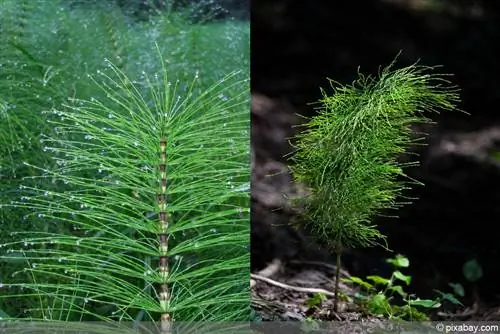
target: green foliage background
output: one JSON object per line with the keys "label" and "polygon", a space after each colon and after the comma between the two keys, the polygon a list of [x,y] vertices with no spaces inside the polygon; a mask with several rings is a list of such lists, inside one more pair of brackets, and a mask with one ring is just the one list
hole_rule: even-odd
{"label": "green foliage background", "polygon": [[[190,146],[175,159],[183,166],[193,166],[193,176],[203,159],[203,150],[211,150],[205,163],[215,163],[208,170],[227,169],[235,176],[232,184],[218,184],[215,179],[202,179],[179,173],[176,177],[187,182],[178,195],[179,203],[194,203],[183,207],[189,212],[181,218],[188,220],[205,215],[216,225],[216,217],[241,223],[227,233],[242,235],[238,240],[231,240],[241,251],[234,253],[234,270],[216,274],[205,272],[207,281],[179,289],[205,291],[210,287],[232,283],[226,290],[235,293],[232,306],[224,310],[224,290],[203,296],[212,307],[220,297],[218,311],[200,311],[200,304],[193,306],[196,299],[186,298],[176,312],[181,320],[211,319],[216,320],[245,319],[249,314],[248,269],[242,267],[248,252],[249,239],[247,186],[249,181],[248,116],[249,23],[241,21],[189,21],[184,11],[152,10],[140,20],[130,16],[122,4],[94,2],[26,0],[4,0],[0,5],[0,150],[0,245],[0,316],[71,320],[103,318],[124,320],[155,318],[154,305],[140,305],[130,312],[96,303],[79,310],[77,299],[86,298],[79,289],[68,289],[60,295],[75,298],[71,301],[49,297],[58,291],[59,283],[74,287],[65,275],[55,282],[49,258],[45,263],[47,272],[26,269],[26,258],[16,251],[24,239],[29,249],[47,245],[33,240],[36,233],[54,233],[72,238],[104,232],[84,219],[75,224],[68,220],[70,204],[63,210],[49,210],[52,201],[62,203],[77,192],[87,204],[96,200],[88,183],[80,181],[102,179],[99,158],[91,157],[83,130],[92,128],[78,122],[89,117],[103,124],[109,121],[110,110],[121,110],[116,99],[121,99],[132,106],[142,106],[143,115],[135,129],[133,120],[129,124],[123,110],[109,124],[125,130],[142,131],[148,120],[148,111],[155,111],[168,96],[174,102],[167,104],[174,110],[178,95],[192,115],[184,119],[193,136],[185,137]],[[96,141],[97,146],[120,149],[115,152],[118,165],[109,157],[110,168],[123,165],[125,184],[143,185],[151,192],[153,176],[141,171],[129,162],[139,152],[154,156],[158,147],[154,138],[139,134],[128,135],[124,133],[114,142]],[[154,212],[153,197],[125,188],[118,191],[109,191],[109,184],[104,183],[101,190],[107,191],[109,202],[93,202],[108,219],[115,218],[123,223],[132,216],[124,209],[117,209],[120,200],[151,205],[134,207],[134,213],[150,217]],[[189,243],[190,238],[200,238],[214,228],[207,225],[203,231],[192,230],[183,234],[188,263],[183,269],[188,270],[193,263],[203,264],[202,259],[230,256],[222,250],[202,252],[197,260],[195,247]],[[139,259],[142,238],[156,240],[131,220],[130,225],[118,231],[136,252],[132,258]],[[62,172],[60,153],[88,155],[87,168],[71,170],[68,175]],[[216,131],[226,126],[234,137],[222,142]],[[220,205],[231,206],[238,215],[223,217]],[[215,203],[205,202],[216,185],[221,189]],[[204,127],[196,128],[192,122],[203,122],[203,112],[211,115]],[[57,248],[62,252],[75,252],[74,244],[68,245]],[[59,199],[44,200],[45,192],[62,195]],[[204,182],[210,190],[197,202]],[[178,236],[171,246],[181,247],[183,241]],[[183,136],[182,123],[171,125]],[[224,160],[232,146],[234,160]],[[145,284],[143,279],[131,279],[130,284]],[[60,130],[65,126],[75,131],[72,135]],[[138,140],[148,144],[137,147],[133,143]],[[241,73],[227,78],[234,70]],[[19,232],[31,232],[21,238]],[[113,247],[105,254],[112,255]],[[31,255],[40,257],[44,252]],[[220,110],[219,118],[214,110]]]}

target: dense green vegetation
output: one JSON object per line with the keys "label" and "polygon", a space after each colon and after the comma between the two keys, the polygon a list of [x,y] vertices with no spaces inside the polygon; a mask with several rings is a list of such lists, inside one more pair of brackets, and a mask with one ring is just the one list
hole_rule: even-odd
{"label": "dense green vegetation", "polygon": [[433,68],[417,65],[394,70],[393,63],[380,71],[378,78],[359,74],[359,78],[350,85],[342,85],[332,80],[332,92],[323,90],[323,98],[319,104],[319,114],[306,123],[304,131],[298,135],[298,141],[293,159],[293,173],[296,180],[302,182],[310,188],[312,195],[304,200],[304,205],[310,228],[314,234],[337,254],[337,275],[335,295],[339,294],[340,260],[344,248],[374,246],[386,240],[371,220],[375,215],[386,214],[409,201],[403,197],[405,188],[417,182],[406,175],[404,168],[417,165],[418,161],[400,162],[400,155],[408,150],[412,145],[421,144],[426,134],[412,132],[411,125],[430,123],[429,113],[454,110],[459,102],[458,88],[450,84],[445,75],[432,73]]}
{"label": "dense green vegetation", "polygon": [[[139,20],[114,3],[65,1],[5,0],[0,5],[0,162],[0,317],[7,319],[157,321],[161,316],[176,320],[247,320],[249,316],[249,153],[249,23],[232,20],[190,20],[185,11],[153,10]],[[166,256],[168,268],[166,272],[162,256]]]}

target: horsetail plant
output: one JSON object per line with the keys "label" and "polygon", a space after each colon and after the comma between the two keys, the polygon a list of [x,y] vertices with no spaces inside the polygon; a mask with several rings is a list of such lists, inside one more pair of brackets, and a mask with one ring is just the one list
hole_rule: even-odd
{"label": "horsetail plant", "polygon": [[323,97],[318,115],[309,120],[304,129],[297,137],[296,150],[292,158],[293,163],[292,170],[295,179],[311,188],[311,196],[305,199],[304,212],[312,232],[336,253],[337,264],[335,294],[335,312],[338,308],[340,264],[342,251],[346,247],[381,245],[385,238],[371,221],[373,216],[407,203],[398,201],[409,183],[418,183],[405,175],[403,168],[416,165],[417,161],[404,163],[397,159],[412,145],[419,143],[424,137],[416,138],[410,125],[430,123],[432,121],[423,113],[454,109],[459,100],[456,87],[450,85],[445,76],[427,73],[434,68],[416,65],[392,71],[393,63],[381,71],[378,78],[361,75],[352,85],[344,86],[331,80],[333,94],[322,91]]}
{"label": "horsetail plant", "polygon": [[22,199],[3,205],[31,210],[25,218],[43,229],[12,232],[16,240],[0,246],[4,251],[1,257],[4,261],[26,261],[27,267],[12,273],[13,281],[0,282],[0,304],[18,305],[18,314],[3,315],[8,320],[85,321],[97,320],[114,323],[149,321],[160,323],[163,332],[169,332],[175,322],[206,321],[247,321],[250,316],[249,261],[249,96],[248,79],[240,73],[231,73],[207,90],[198,88],[198,74],[190,85],[169,82],[166,68],[152,79],[145,76],[143,81],[133,81],[109,61],[108,67],[90,80],[102,89],[104,97],[82,101],[71,97],[64,107],[47,111],[46,116],[56,135],[42,138],[44,150],[52,153],[56,168],[32,166],[41,172],[31,178],[36,186],[21,186]]}

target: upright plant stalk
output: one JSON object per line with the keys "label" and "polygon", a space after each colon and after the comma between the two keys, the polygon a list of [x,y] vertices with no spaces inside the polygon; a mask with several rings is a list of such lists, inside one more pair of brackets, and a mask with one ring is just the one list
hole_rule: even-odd
{"label": "upright plant stalk", "polygon": [[167,281],[169,272],[167,255],[168,251],[168,235],[167,233],[169,224],[168,217],[166,210],[167,175],[166,170],[166,139],[161,137],[159,148],[160,146],[160,163],[158,167],[160,172],[158,197],[159,219],[159,251],[160,255],[159,262],[159,270],[160,276],[163,280],[160,287],[161,290],[159,295],[161,308],[163,312],[161,316],[161,325],[162,331],[166,333],[170,332],[170,327],[171,318],[168,312],[168,303],[170,299],[170,293]]}
{"label": "upright plant stalk", "polygon": [[340,285],[341,259],[342,249],[342,245],[337,243],[337,247],[335,251],[336,255],[336,262],[335,279],[334,300],[335,300],[334,307],[334,312],[338,312],[339,289]]}
{"label": "upright plant stalk", "polygon": [[343,248],[359,246],[363,247],[377,245],[385,238],[371,222],[373,216],[407,203],[398,201],[407,183],[417,183],[404,174],[403,167],[414,166],[418,162],[398,163],[398,156],[413,145],[418,144],[423,138],[415,138],[410,125],[432,122],[423,113],[454,109],[459,100],[456,87],[450,85],[443,75],[427,73],[434,68],[415,65],[392,71],[393,63],[381,71],[379,79],[361,75],[352,85],[344,86],[332,81],[333,94],[324,91],[319,114],[306,122],[304,131],[297,136],[296,150],[292,158],[292,170],[295,180],[310,187],[312,195],[304,200],[306,220],[315,235],[337,254],[337,266],[335,292],[335,312],[338,308],[340,261]]}

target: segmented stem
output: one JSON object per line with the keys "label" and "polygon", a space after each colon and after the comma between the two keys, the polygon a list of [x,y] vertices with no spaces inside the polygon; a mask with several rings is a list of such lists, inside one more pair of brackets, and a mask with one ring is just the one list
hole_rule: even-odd
{"label": "segmented stem", "polygon": [[160,286],[160,291],[159,295],[160,303],[163,312],[161,316],[161,327],[162,333],[171,333],[171,319],[170,315],[167,311],[170,297],[170,291],[167,283],[166,283],[169,271],[167,254],[168,248],[168,237],[167,230],[169,223],[169,216],[166,210],[166,188],[167,184],[166,167],[166,139],[162,138],[160,141],[160,159],[159,170],[160,174],[159,187],[157,198],[159,213],[159,252],[160,256],[159,261],[159,272],[164,282]]}

